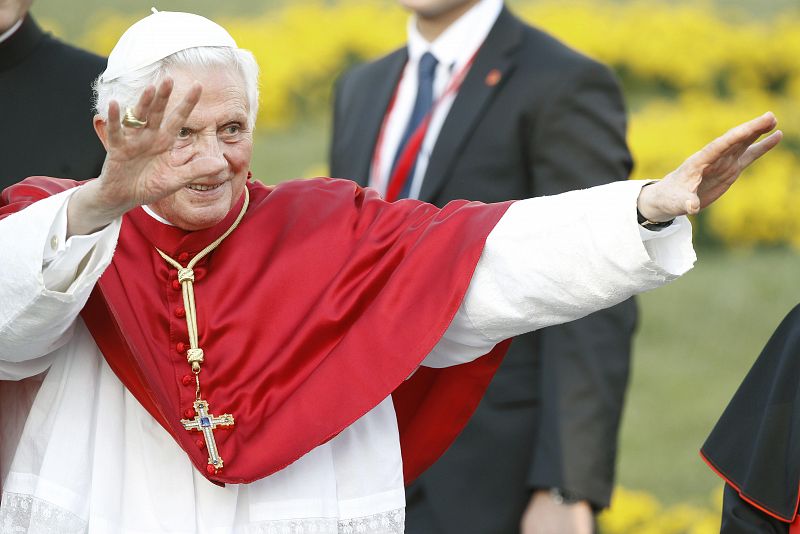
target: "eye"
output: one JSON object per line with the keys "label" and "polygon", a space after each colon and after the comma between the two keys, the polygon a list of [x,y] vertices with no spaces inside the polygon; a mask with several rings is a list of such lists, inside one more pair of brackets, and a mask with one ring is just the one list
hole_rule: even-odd
{"label": "eye", "polygon": [[185,127],[184,127],[179,130],[177,137],[180,139],[186,139],[190,136],[192,132],[189,128]]}
{"label": "eye", "polygon": [[224,129],[224,133],[229,136],[233,136],[241,132],[241,126],[237,124],[229,124],[231,125],[227,125]]}

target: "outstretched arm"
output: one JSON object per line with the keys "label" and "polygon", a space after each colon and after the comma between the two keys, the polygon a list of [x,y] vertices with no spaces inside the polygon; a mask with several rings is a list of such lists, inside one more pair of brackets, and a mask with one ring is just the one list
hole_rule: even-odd
{"label": "outstretched arm", "polygon": [[[775,129],[776,119],[769,113],[731,130],[688,159],[678,169],[650,187],[642,187],[643,182],[619,182],[564,194],[523,200],[512,205],[489,236],[462,305],[444,337],[424,362],[427,367],[443,367],[469,361],[487,352],[499,341],[530,331],[571,321],[616,304],[634,295],[666,284],[689,270],[694,261],[689,221],[682,215],[695,213],[721,196],[747,166],[776,145],[782,136],[779,130],[758,143],[758,137]],[[673,227],[663,231],[660,236],[645,242],[635,214],[636,207],[650,220],[663,221],[678,217]]]}
{"label": "outstretched arm", "polygon": [[[534,329],[570,321],[615,304],[633,295],[665,284],[688,270],[694,253],[684,252],[685,259],[677,262],[662,249],[666,241],[674,241],[676,250],[691,250],[691,234],[686,219],[679,220],[671,236],[642,243],[635,219],[634,204],[628,204],[625,197],[632,194],[631,187],[639,187],[635,204],[644,217],[654,221],[663,221],[696,213],[720,198],[750,164],[778,144],[783,134],[777,131],[758,141],[764,135],[775,129],[777,122],[771,112],[730,130],[687,159],[680,167],[649,187],[628,183],[616,183],[550,197],[524,200],[513,205],[491,234],[481,260],[490,268],[485,272],[477,270],[473,281],[481,292],[489,289],[493,296],[479,306],[467,307],[467,312],[478,327],[484,324],[497,341]],[[506,262],[503,257],[511,248],[523,249],[512,253],[526,261]],[[517,311],[498,322],[509,310]]]}

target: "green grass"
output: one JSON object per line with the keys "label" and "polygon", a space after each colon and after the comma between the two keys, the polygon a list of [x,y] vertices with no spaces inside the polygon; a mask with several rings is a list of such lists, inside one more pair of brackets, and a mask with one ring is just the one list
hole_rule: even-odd
{"label": "green grass", "polygon": [[636,340],[633,373],[622,427],[618,482],[628,488],[650,491],[667,504],[687,500],[702,505],[719,482],[698,456],[697,451],[771,333],[783,317],[800,299],[800,256],[787,250],[741,253],[701,252],[696,269],[672,285],[641,297],[641,326]]}

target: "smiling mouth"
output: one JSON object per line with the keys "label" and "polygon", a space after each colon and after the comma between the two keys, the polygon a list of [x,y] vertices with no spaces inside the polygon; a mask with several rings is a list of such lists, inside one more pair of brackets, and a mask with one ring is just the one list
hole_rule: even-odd
{"label": "smiling mouth", "polygon": [[223,183],[212,185],[194,184],[190,184],[185,187],[197,191],[206,191],[216,189],[222,186],[224,182]]}

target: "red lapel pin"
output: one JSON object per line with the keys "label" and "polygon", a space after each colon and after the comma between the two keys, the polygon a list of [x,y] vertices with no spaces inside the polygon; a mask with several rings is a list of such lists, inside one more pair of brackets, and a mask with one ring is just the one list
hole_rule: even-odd
{"label": "red lapel pin", "polygon": [[490,87],[496,86],[500,81],[502,77],[501,72],[497,69],[492,69],[486,76],[485,81],[486,85]]}

